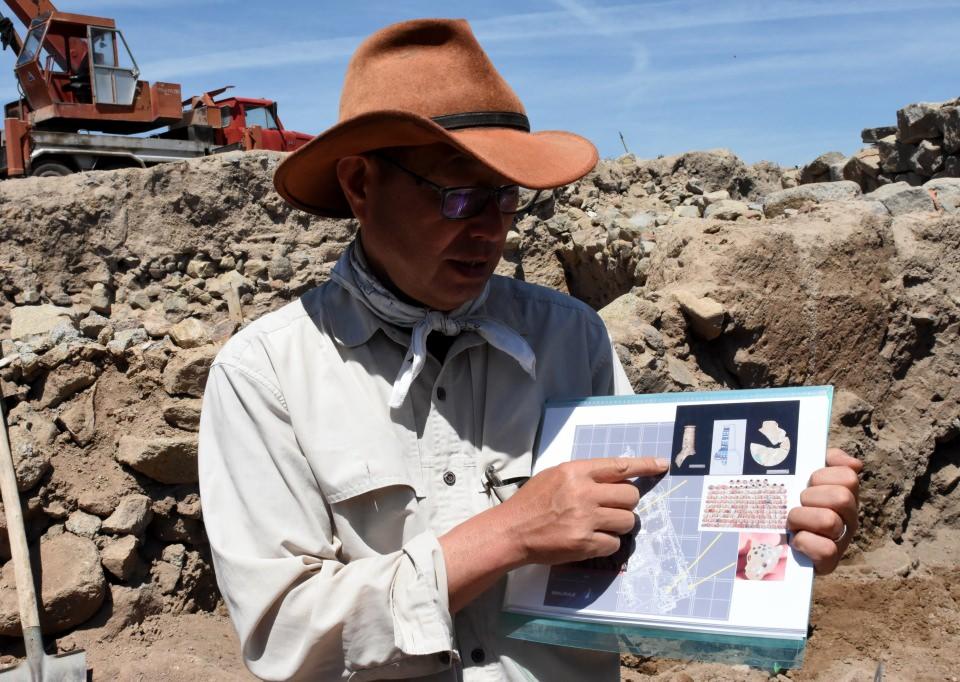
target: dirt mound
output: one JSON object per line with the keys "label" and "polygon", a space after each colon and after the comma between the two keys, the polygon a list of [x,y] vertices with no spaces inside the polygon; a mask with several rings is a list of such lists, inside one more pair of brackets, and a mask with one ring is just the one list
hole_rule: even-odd
{"label": "dirt mound", "polygon": [[[854,582],[878,600],[885,590],[900,589],[908,606],[929,594],[942,601],[946,567],[957,559],[960,467],[960,346],[960,219],[950,202],[918,202],[896,213],[878,201],[807,189],[803,201],[772,214],[766,199],[791,183],[772,163],[749,166],[722,149],[644,161],[629,156],[602,162],[594,173],[548,198],[511,233],[500,272],[570,292],[602,310],[634,386],[639,391],[832,383],[837,389],[832,440],[864,460],[863,529],[845,573],[819,582],[808,666],[793,679],[853,679],[906,641],[915,649],[897,671],[942,660],[925,651],[923,614],[912,606],[882,634],[848,627],[858,609],[845,592]],[[0,369],[31,539],[56,549],[64,536],[83,538],[83,552],[98,551],[103,571],[82,589],[101,598],[88,609],[62,607],[60,612],[76,614],[59,646],[87,648],[95,673],[132,680],[150,668],[119,660],[151,645],[154,657],[193,661],[199,671],[222,670],[228,679],[242,676],[209,558],[196,485],[196,431],[206,368],[219,347],[238,327],[320,283],[356,230],[353,222],[315,219],[287,208],[272,190],[271,175],[279,154],[237,153],[146,169],[0,182]],[[763,672],[638,660],[629,675],[674,679],[767,679]],[[16,640],[0,638],[0,651],[9,657],[23,653]],[[188,671],[168,679],[209,679]],[[845,669],[831,650],[844,647]],[[10,554],[0,529],[0,556]]]}

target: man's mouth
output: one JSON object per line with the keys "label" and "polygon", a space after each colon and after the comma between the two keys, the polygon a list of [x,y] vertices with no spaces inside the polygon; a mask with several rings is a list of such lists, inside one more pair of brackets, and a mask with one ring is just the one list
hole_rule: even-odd
{"label": "man's mouth", "polygon": [[473,277],[477,277],[486,275],[488,262],[486,259],[469,259],[463,260],[455,259],[450,261],[454,268],[460,273],[466,276]]}

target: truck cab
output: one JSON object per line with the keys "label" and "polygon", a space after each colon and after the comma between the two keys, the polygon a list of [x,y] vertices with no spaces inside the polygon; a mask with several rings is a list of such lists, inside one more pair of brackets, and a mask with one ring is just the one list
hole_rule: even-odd
{"label": "truck cab", "polygon": [[221,127],[217,132],[217,143],[221,145],[240,145],[244,148],[263,149],[278,151],[293,151],[311,139],[310,135],[288,130],[284,128],[277,114],[277,104],[273,100],[231,97],[215,102],[221,110]]}

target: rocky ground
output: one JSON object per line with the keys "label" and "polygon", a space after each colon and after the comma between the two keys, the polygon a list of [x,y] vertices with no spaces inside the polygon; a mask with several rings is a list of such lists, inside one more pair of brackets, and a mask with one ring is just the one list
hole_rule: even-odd
{"label": "rocky ground", "polygon": [[[951,679],[960,635],[957,578],[960,502],[960,179],[926,178],[922,186],[892,181],[867,193],[854,181],[805,183],[772,164],[746,165],[729,152],[717,150],[651,160],[626,157],[602,162],[592,175],[556,193],[511,232],[500,272],[569,292],[601,310],[632,382],[639,392],[831,383],[837,388],[832,441],[864,460],[862,532],[842,569],[816,584],[812,635],[804,668],[782,674],[796,680],[871,680],[880,661],[888,679]],[[326,221],[291,211],[272,190],[270,177],[280,155],[235,153],[163,167],[0,182],[0,373],[31,540],[42,561],[43,622],[61,650],[84,649],[96,679],[246,679],[210,566],[196,486],[196,430],[206,368],[221,343],[240,326],[320,283],[356,229],[350,221]],[[627,657],[623,679],[768,680],[772,672]],[[22,656],[12,566],[0,573],[0,664]],[[2,527],[0,555],[10,557]]]}

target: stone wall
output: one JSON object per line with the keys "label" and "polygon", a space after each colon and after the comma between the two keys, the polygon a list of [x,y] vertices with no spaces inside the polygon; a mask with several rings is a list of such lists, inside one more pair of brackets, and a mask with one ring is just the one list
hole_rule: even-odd
{"label": "stone wall", "polygon": [[[149,614],[213,609],[219,601],[207,546],[197,488],[197,430],[206,370],[221,344],[243,324],[287,302],[321,281],[355,231],[350,221],[323,221],[289,209],[272,190],[271,175],[280,155],[240,152],[149,169],[80,174],[62,178],[35,178],[0,182],[0,376],[30,539],[41,556],[45,632],[61,632],[100,613],[118,626]],[[0,635],[15,635],[19,627],[14,576],[8,561],[0,581]],[[0,528],[0,559],[10,558],[5,526]]]}
{"label": "stone wall", "polygon": [[960,177],[960,98],[939,103],[922,102],[908,105],[897,112],[897,125],[864,129],[861,134],[862,141],[868,145],[849,157],[837,152],[823,154],[799,171],[798,182],[802,184],[844,180],[856,182],[866,194],[885,185],[902,182],[914,187],[920,187],[932,179]]}

